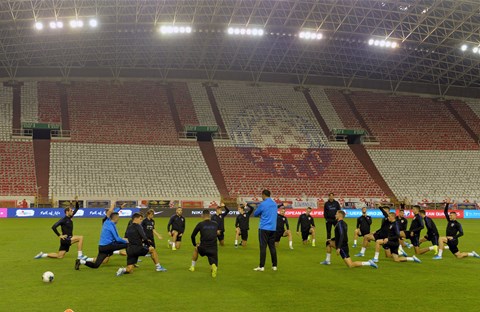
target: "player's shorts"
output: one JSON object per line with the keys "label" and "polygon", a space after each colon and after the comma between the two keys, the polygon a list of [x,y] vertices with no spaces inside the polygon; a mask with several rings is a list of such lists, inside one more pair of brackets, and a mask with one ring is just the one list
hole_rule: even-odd
{"label": "player's shorts", "polygon": [[171,230],[173,231],[177,231],[178,235],[177,234],[176,242],[180,242],[182,241],[183,233],[184,232],[180,232],[176,230]]}
{"label": "player's shorts", "polygon": [[447,238],[447,244],[451,253],[455,255],[455,254],[459,252],[458,245],[458,239],[454,239],[448,240]]}
{"label": "player's shorts", "polygon": [[71,244],[71,237],[66,237],[68,238],[62,239],[64,240],[60,239],[60,244],[59,251],[63,251],[68,252],[70,248]]}
{"label": "player's shorts", "polygon": [[127,265],[133,265],[137,263],[138,261],[138,257],[147,255],[149,251],[148,247],[142,246],[130,246],[128,247],[127,248]]}
{"label": "player's shorts", "polygon": [[366,231],[364,232],[361,228],[360,231],[359,237],[362,237],[367,235],[370,234],[370,231]]}
{"label": "player's shorts", "polygon": [[219,241],[223,241],[225,237],[224,232],[225,231],[220,231],[220,233],[221,234],[217,235],[217,237]]}
{"label": "player's shorts", "polygon": [[276,231],[275,234],[275,242],[280,242],[281,238],[284,236],[285,232],[284,230],[280,231]]}
{"label": "player's shorts", "polygon": [[376,241],[380,239],[384,239],[388,237],[383,233],[379,232],[377,232],[373,234],[375,242]]}
{"label": "player's shorts", "polygon": [[419,234],[414,233],[413,237],[410,233],[411,232],[405,232],[406,238],[409,239],[410,239],[411,243],[414,247],[418,247],[420,244],[419,239],[420,241],[420,237]]}
{"label": "player's shorts", "polygon": [[436,245],[438,246],[439,241],[438,243],[439,236],[437,234],[433,233],[429,233],[423,237],[432,243],[432,245]]}
{"label": "player's shorts", "polygon": [[340,255],[342,258],[343,259],[350,258],[349,251],[349,247],[347,246],[342,246],[340,249]]}
{"label": "player's shorts", "polygon": [[304,241],[307,241],[308,239],[309,234],[310,236],[310,230],[304,231],[302,229],[301,233],[303,242]]}
{"label": "player's shorts", "polygon": [[383,245],[383,248],[386,250],[388,250],[392,253],[390,254],[394,254],[398,255],[399,243],[391,242],[390,241]]}
{"label": "player's shorts", "polygon": [[240,229],[240,233],[242,241],[247,241],[248,239],[248,230]]}
{"label": "player's shorts", "polygon": [[151,246],[155,248],[156,248],[155,239],[153,238],[148,238],[149,242],[149,246]]}
{"label": "player's shorts", "polygon": [[218,266],[218,251],[217,246],[213,247],[206,247],[198,246],[197,249],[199,255],[203,257],[206,256],[208,259],[210,265],[214,264]]}

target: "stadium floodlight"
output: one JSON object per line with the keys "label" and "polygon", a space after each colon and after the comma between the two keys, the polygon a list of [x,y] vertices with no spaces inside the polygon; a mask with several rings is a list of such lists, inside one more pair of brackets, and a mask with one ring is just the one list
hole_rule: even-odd
{"label": "stadium floodlight", "polygon": [[474,47],[472,50],[473,53],[479,53],[479,47]]}
{"label": "stadium floodlight", "polygon": [[236,35],[253,37],[258,36],[263,36],[264,34],[264,30],[259,28],[250,28],[234,27],[230,27],[227,29],[227,33],[230,35]]}
{"label": "stadium floodlight", "polygon": [[44,27],[43,23],[39,22],[36,22],[34,26],[36,30],[42,30]]}
{"label": "stadium floodlight", "polygon": [[372,38],[368,40],[368,45],[383,48],[391,48],[393,49],[398,47],[398,43],[394,41],[388,40],[384,40],[374,39]]}
{"label": "stadium floodlight", "polygon": [[320,33],[309,31],[301,31],[298,36],[300,37],[298,38],[309,40],[319,40],[323,38],[323,35]]}
{"label": "stadium floodlight", "polygon": [[192,28],[189,26],[176,26],[164,25],[160,27],[159,30],[161,34],[188,34],[192,32]]}
{"label": "stadium floodlight", "polygon": [[56,27],[60,29],[63,28],[64,25],[63,22],[59,21],[56,22]]}
{"label": "stadium floodlight", "polygon": [[92,28],[96,28],[98,25],[98,21],[95,19],[90,19],[89,22],[89,26]]}
{"label": "stadium floodlight", "polygon": [[463,44],[461,47],[461,51],[466,51],[468,47],[466,44]]}
{"label": "stadium floodlight", "polygon": [[57,26],[56,22],[53,21],[49,23],[49,27],[52,29],[56,29],[57,27]]}
{"label": "stadium floodlight", "polygon": [[71,20],[69,23],[70,27],[73,28],[81,28],[85,25],[84,24],[82,20]]}

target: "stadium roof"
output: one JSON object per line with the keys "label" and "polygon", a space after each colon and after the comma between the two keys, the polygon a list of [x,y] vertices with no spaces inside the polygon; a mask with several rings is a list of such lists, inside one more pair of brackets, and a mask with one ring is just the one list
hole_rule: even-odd
{"label": "stadium roof", "polygon": [[[152,0],[135,1],[109,0],[0,0],[0,77],[5,80],[38,77],[58,77],[65,79],[76,77],[96,77],[112,79],[133,78],[149,78],[170,79],[195,78],[213,80],[231,79],[328,85],[350,88],[358,87],[459,96],[478,96],[480,88],[480,54],[472,53],[471,49],[480,45],[480,0],[411,0],[407,1],[345,0],[302,1],[298,0],[214,0],[192,1]],[[227,27],[258,27],[264,29],[265,34],[259,37],[233,36],[227,33]],[[158,30],[161,25],[189,25],[193,33],[182,35],[162,35]],[[84,20],[86,24],[91,17],[98,19],[98,28],[71,29],[68,24],[71,19]],[[384,49],[367,44],[370,39],[391,40],[400,45],[395,49]],[[298,35],[302,29],[323,34],[323,40],[302,40]],[[66,27],[54,30],[47,27],[51,21],[62,21]],[[45,23],[45,29],[35,30],[35,22]],[[463,44],[468,46],[467,51],[460,51]]]}

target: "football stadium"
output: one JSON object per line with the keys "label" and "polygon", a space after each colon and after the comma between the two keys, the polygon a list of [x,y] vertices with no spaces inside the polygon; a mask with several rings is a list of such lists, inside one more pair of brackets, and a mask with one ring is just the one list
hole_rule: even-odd
{"label": "football stadium", "polygon": [[0,262],[4,271],[0,285],[0,311],[382,311],[479,311],[480,225],[480,1],[476,0],[73,0],[1,0],[0,5]]}

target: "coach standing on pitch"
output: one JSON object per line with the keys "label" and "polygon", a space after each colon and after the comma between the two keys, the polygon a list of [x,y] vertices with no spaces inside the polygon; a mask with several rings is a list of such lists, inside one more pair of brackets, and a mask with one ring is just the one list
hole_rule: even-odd
{"label": "coach standing on pitch", "polygon": [[270,251],[272,262],[272,270],[277,271],[277,257],[275,243],[275,237],[277,217],[277,205],[270,197],[270,190],[263,190],[262,195],[263,201],[259,204],[257,208],[254,212],[254,217],[260,217],[259,233],[260,251],[260,263],[259,267],[255,268],[254,271],[262,271],[263,273],[266,259],[266,249],[268,245]]}
{"label": "coach standing on pitch", "polygon": [[331,239],[331,232],[333,226],[334,228],[337,222],[336,219],[336,215],[337,211],[341,210],[341,208],[339,202],[334,199],[334,193],[329,193],[329,198],[327,202],[325,202],[324,207],[324,216],[326,223],[326,228],[327,240]]}

